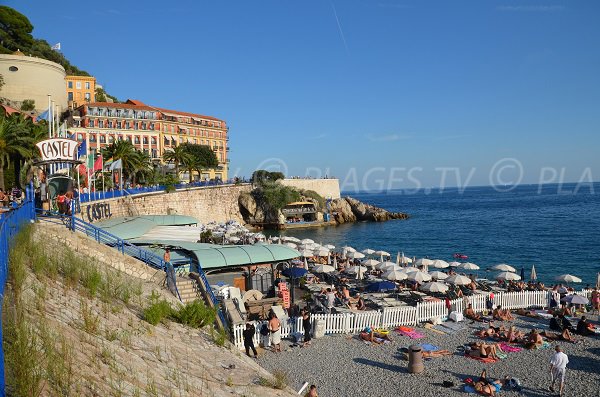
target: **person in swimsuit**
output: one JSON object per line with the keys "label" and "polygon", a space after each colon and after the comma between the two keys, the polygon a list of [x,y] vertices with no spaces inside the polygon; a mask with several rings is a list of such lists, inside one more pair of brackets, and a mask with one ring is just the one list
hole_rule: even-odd
{"label": "person in swimsuit", "polygon": [[274,347],[274,352],[281,352],[281,324],[275,313],[272,310],[269,314],[268,326],[271,333],[271,342]]}
{"label": "person in swimsuit", "polygon": [[478,381],[473,384],[474,389],[480,394],[486,396],[495,396],[501,389],[505,384],[506,380],[497,379],[495,380],[489,380],[487,377],[486,370],[483,370],[481,375]]}

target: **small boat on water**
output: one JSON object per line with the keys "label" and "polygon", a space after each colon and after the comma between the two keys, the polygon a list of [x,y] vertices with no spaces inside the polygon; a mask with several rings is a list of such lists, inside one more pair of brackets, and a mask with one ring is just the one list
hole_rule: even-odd
{"label": "small boat on water", "polygon": [[468,256],[464,254],[460,253],[454,253],[453,256],[455,259],[461,259],[465,260],[468,259]]}

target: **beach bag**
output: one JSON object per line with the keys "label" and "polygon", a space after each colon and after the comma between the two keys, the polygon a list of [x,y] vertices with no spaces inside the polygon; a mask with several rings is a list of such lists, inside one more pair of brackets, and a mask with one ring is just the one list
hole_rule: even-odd
{"label": "beach bag", "polygon": [[518,379],[514,378],[511,378],[507,383],[508,389],[510,390],[519,391],[519,393],[522,389],[521,383]]}

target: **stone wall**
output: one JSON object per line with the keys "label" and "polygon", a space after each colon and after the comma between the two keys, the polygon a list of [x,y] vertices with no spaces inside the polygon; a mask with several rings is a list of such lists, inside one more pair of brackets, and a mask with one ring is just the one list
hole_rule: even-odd
{"label": "stone wall", "polygon": [[312,190],[316,192],[325,198],[331,198],[333,199],[340,198],[340,194],[339,179],[285,179],[280,181],[283,185],[306,190]]}
{"label": "stone wall", "polygon": [[110,217],[117,217],[141,215],[185,215],[195,217],[203,224],[211,221],[222,222],[230,220],[234,220],[244,223],[239,209],[238,198],[241,192],[250,192],[252,188],[250,184],[234,185],[183,189],[172,193],[158,192],[92,202],[81,205],[83,219],[88,222],[92,222]]}

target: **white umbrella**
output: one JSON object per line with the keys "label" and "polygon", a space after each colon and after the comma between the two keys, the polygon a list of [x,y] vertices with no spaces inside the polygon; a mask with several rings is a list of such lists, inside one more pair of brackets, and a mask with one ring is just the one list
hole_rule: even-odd
{"label": "white umbrella", "polygon": [[359,273],[363,274],[368,270],[366,267],[362,266],[353,266],[346,269],[346,272],[353,274],[357,274]]}
{"label": "white umbrella", "polygon": [[404,264],[408,264],[413,262],[413,260],[412,259],[408,257],[402,256],[401,259],[401,263]]}
{"label": "white umbrella", "polygon": [[321,265],[314,266],[312,270],[313,272],[322,273],[329,273],[335,271],[335,269],[333,266],[320,264]]}
{"label": "white umbrella", "polygon": [[335,248],[335,246],[330,244],[328,244],[324,246],[326,248],[330,250],[334,250]]}
{"label": "white umbrella", "polygon": [[407,268],[403,268],[403,271],[407,273],[417,272],[420,271],[418,268],[414,267],[405,267]]}
{"label": "white umbrella", "polygon": [[399,251],[397,254],[396,263],[396,264],[400,265],[402,263],[401,260],[401,255]]}
{"label": "white umbrella", "polygon": [[571,282],[575,283],[579,283],[583,281],[578,277],[569,274],[565,274],[557,277],[556,280],[559,281],[567,283],[571,283]]}
{"label": "white umbrella", "polygon": [[433,260],[431,260],[426,258],[423,258],[419,259],[413,264],[418,267],[425,266],[429,266],[433,264]]}
{"label": "white umbrella", "polygon": [[329,251],[326,249],[322,247],[322,248],[315,252],[314,254],[317,256],[319,256],[324,257],[329,255]]}
{"label": "white umbrella", "polygon": [[290,242],[286,242],[284,245],[294,249],[298,247],[297,246],[295,243]]}
{"label": "white umbrella", "polygon": [[371,255],[375,253],[375,250],[369,249],[368,248],[363,250],[362,249],[362,253],[366,255]]}
{"label": "white umbrella", "polygon": [[304,268],[307,270],[309,270],[308,261],[307,262],[307,257],[305,257],[303,258],[304,262]]}
{"label": "white umbrella", "polygon": [[398,265],[395,264],[391,265],[393,262],[385,262],[389,264],[385,266],[381,269],[384,272],[393,271],[391,270],[401,271],[406,273],[402,267]]}
{"label": "white umbrella", "polygon": [[393,262],[387,261],[383,261],[376,265],[376,268],[379,270],[383,270],[389,267],[397,267],[397,265]]}
{"label": "white umbrella", "polygon": [[384,257],[389,257],[391,256],[388,252],[380,250],[373,252],[374,255],[379,255],[382,262],[384,261]]}
{"label": "white umbrella", "polygon": [[467,262],[463,264],[459,267],[465,270],[478,270],[481,268],[473,263]]}
{"label": "white umbrella", "polygon": [[430,292],[439,292],[443,293],[448,291],[449,287],[446,284],[438,282],[428,282],[424,284],[419,288],[423,291]]}
{"label": "white umbrella", "polygon": [[516,281],[521,279],[521,277],[515,273],[507,271],[503,271],[505,272],[501,272],[495,277],[498,279],[506,280],[511,281]]}
{"label": "white umbrella", "polygon": [[354,252],[357,250],[350,246],[345,246],[341,248],[343,251],[350,252]]}
{"label": "white umbrella", "polygon": [[362,253],[354,251],[355,252],[349,252],[347,255],[348,258],[355,259],[361,259],[365,257],[366,256]]}
{"label": "white umbrella", "polygon": [[432,277],[429,274],[419,271],[415,272],[412,272],[408,274],[408,279],[412,281],[414,281],[420,284],[427,281],[431,280]]}
{"label": "white umbrella", "polygon": [[537,280],[537,276],[535,268],[535,265],[532,265],[531,273],[530,278],[531,281]]}
{"label": "white umbrella", "polygon": [[338,267],[337,260],[337,256],[334,256],[333,259],[333,266],[336,270]]}
{"label": "white umbrella", "polygon": [[450,262],[449,265],[451,267],[457,267],[461,266],[461,263],[460,262],[452,261],[454,262]]}
{"label": "white umbrella", "polygon": [[394,280],[404,280],[408,278],[407,274],[401,271],[395,270],[389,270],[382,274],[382,278],[393,281]]}
{"label": "white umbrella", "polygon": [[374,259],[367,259],[361,263],[361,265],[366,266],[372,267],[376,267],[380,262]]}
{"label": "white umbrella", "polygon": [[303,257],[310,257],[314,256],[314,252],[310,250],[304,250],[300,252],[300,255]]}
{"label": "white umbrella", "polygon": [[435,259],[431,265],[431,266],[435,268],[446,268],[450,266],[446,261],[438,259]]}
{"label": "white umbrella", "polygon": [[429,273],[430,275],[433,279],[442,280],[446,279],[448,276],[449,275],[445,273],[440,271],[433,271]]}
{"label": "white umbrella", "polygon": [[471,279],[465,276],[459,275],[453,275],[443,280],[447,283],[453,284],[456,285],[467,285],[471,283]]}
{"label": "white umbrella", "polygon": [[516,269],[513,267],[509,265],[505,264],[500,264],[493,266],[492,269],[495,270],[506,272],[516,272]]}
{"label": "white umbrella", "polygon": [[306,238],[306,239],[301,240],[302,244],[313,244],[315,243],[314,240]]}

